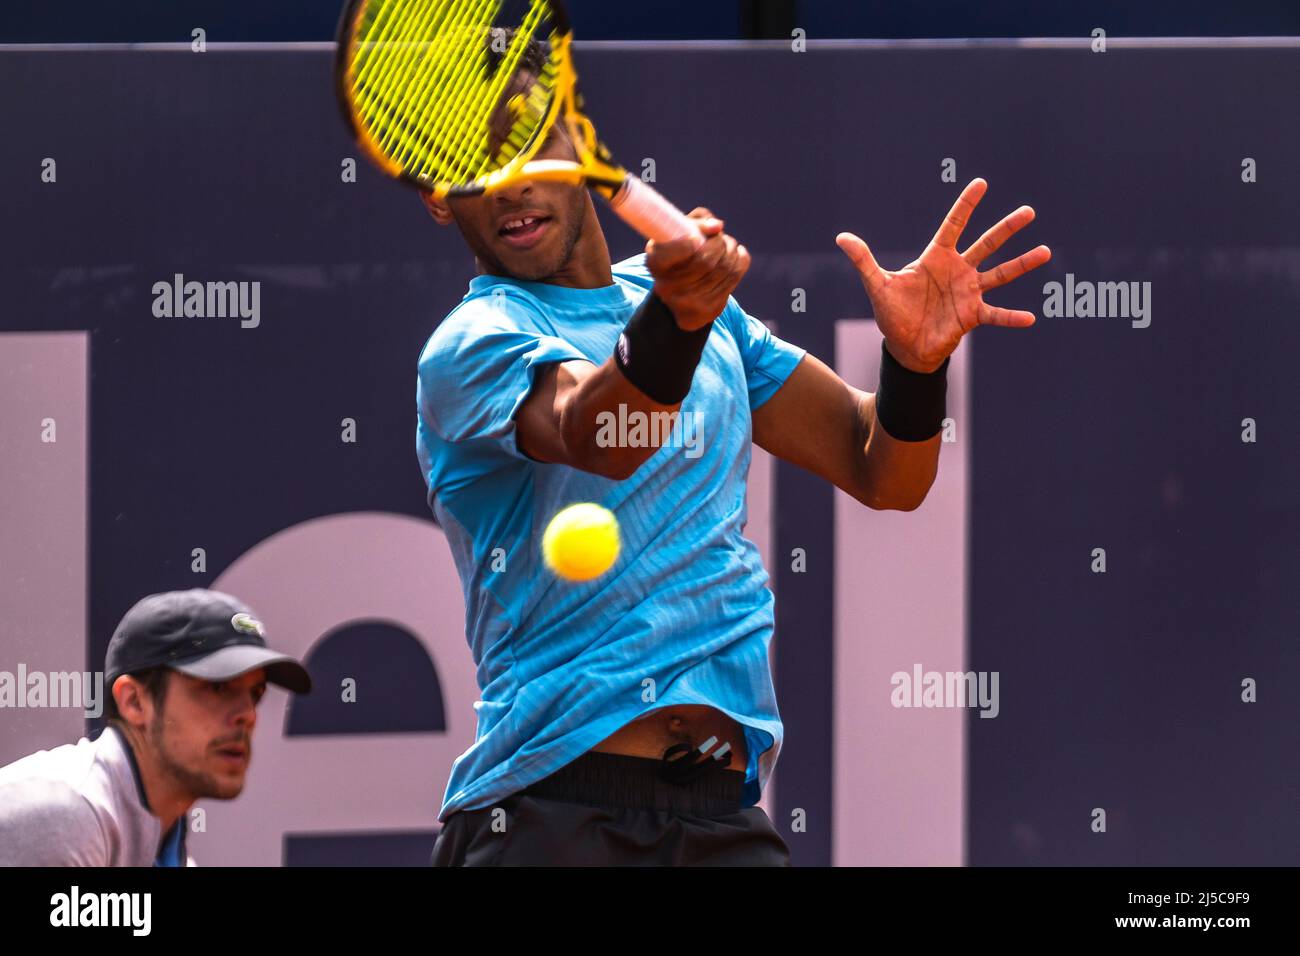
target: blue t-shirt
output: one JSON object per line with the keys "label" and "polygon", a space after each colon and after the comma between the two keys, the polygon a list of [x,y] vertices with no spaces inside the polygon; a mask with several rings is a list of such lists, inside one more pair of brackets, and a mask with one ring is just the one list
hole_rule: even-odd
{"label": "blue t-shirt", "polygon": [[173,826],[163,841],[154,862],[154,867],[186,867],[185,830],[188,817],[183,815]]}
{"label": "blue t-shirt", "polygon": [[[629,722],[665,705],[709,704],[744,725],[749,758],[743,802],[756,803],[777,759],[783,733],[768,662],[774,603],[757,547],[741,534],[746,520],[746,479],[751,457],[751,412],[773,396],[804,355],[730,300],[713,327],[674,432],[627,480],[612,480],[563,465],[536,462],[517,449],[513,417],[530,392],[537,368],[547,363],[583,359],[599,365],[611,357],[619,334],[653,283],[641,255],[614,265],[614,284],[590,290],[490,276],[475,276],[465,297],[429,338],[419,361],[417,450],[431,506],[450,543],[464,592],[467,636],[480,685],[475,743],[455,761],[439,818],[458,810],[486,807],[563,767]],[[620,523],[622,550],[612,569],[593,581],[574,584],[556,578],[542,562],[541,539],[548,522],[562,507],[594,501],[613,511]],[[635,419],[624,419],[625,439],[636,442]]]}

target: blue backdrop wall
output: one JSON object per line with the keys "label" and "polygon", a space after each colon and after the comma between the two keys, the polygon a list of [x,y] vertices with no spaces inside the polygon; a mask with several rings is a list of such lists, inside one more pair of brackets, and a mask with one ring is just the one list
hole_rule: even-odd
{"label": "blue backdrop wall", "polygon": [[[1039,212],[1029,245],[1047,241],[1056,255],[1040,276],[994,294],[997,304],[1043,313],[1043,283],[1067,280],[1150,282],[1151,322],[1144,329],[1123,318],[1044,317],[1027,333],[982,330],[962,347],[974,350],[969,620],[970,667],[1003,673],[1001,718],[969,721],[968,840],[970,863],[1296,863],[1300,657],[1297,397],[1291,383],[1299,339],[1300,257],[1293,214],[1300,206],[1300,127],[1288,120],[1289,92],[1300,87],[1298,48],[1112,47],[820,48],[798,55],[782,46],[580,51],[590,108],[628,165],[655,158],[659,188],[683,205],[709,204],[756,255],[738,296],[752,314],[781,319],[781,333],[834,364],[834,319],[868,312],[860,286],[831,240],[844,227],[865,234],[884,265],[896,267],[918,254],[963,183],[979,174],[992,184],[970,236],[1024,201]],[[473,264],[455,234],[435,228],[415,196],[360,164],[357,183],[341,182],[341,161],[356,154],[337,117],[325,49],[173,51],[3,52],[0,89],[40,92],[9,99],[0,168],[6,222],[0,330],[90,332],[90,661],[99,661],[116,620],[141,593],[211,582],[232,559],[279,530],[320,515],[375,510],[429,520],[413,447],[415,360],[426,337],[462,293]],[[778,692],[788,729],[779,810],[827,808],[831,798],[831,575],[797,575],[777,563],[778,632],[802,635],[778,647]],[[197,280],[260,280],[262,321],[155,319],[152,285],[180,273]],[[830,555],[835,531],[830,488],[785,466],[776,480],[776,553],[793,539]],[[830,862],[830,834],[799,842],[799,863]],[[1086,813],[1109,804],[1115,840],[1094,840]],[[614,255],[632,254],[640,243],[607,217]],[[366,440],[347,447],[337,439],[341,418],[356,418]],[[193,542],[206,542],[208,572],[191,572]],[[791,288],[807,290],[808,313],[791,316]],[[1241,703],[1242,679],[1259,680],[1259,703]],[[41,182],[44,157],[57,158],[57,184]],[[1091,573],[1096,547],[1107,549],[1107,573]],[[1258,441],[1242,442],[1244,418],[1257,421]],[[956,183],[942,179],[944,159],[956,162]]]}

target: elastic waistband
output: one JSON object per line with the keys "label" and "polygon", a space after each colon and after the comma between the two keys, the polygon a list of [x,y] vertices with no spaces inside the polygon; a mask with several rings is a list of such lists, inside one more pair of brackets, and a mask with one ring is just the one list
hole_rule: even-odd
{"label": "elastic waistband", "polygon": [[741,810],[745,772],[716,767],[689,782],[675,783],[663,778],[661,760],[602,752],[589,751],[577,759],[546,778],[525,788],[522,792],[533,797],[606,807],[646,810],[661,810],[696,816],[717,816]]}

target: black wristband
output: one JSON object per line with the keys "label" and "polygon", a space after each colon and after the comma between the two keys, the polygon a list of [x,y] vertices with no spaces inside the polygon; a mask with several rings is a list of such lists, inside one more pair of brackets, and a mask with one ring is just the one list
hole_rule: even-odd
{"label": "black wristband", "polygon": [[651,291],[642,302],[620,335],[614,353],[615,362],[629,381],[639,390],[659,404],[672,405],[681,402],[689,392],[695,371],[712,328],[712,322],[696,331],[681,330],[669,308]]}
{"label": "black wristband", "polygon": [[946,374],[950,359],[946,357],[941,367],[930,373],[920,373],[906,368],[895,360],[882,340],[882,354],[879,389],[876,394],[876,419],[889,435],[898,440],[911,442],[928,440],[940,431],[946,415]]}

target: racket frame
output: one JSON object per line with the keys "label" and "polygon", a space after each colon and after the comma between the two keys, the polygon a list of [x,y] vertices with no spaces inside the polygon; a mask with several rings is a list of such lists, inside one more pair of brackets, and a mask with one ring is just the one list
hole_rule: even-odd
{"label": "racket frame", "polygon": [[[572,30],[562,3],[550,0],[557,75],[546,114],[519,152],[503,167],[469,184],[439,183],[410,173],[402,164],[386,155],[357,114],[356,103],[351,93],[354,63],[351,54],[359,24],[369,0],[348,0],[341,17],[337,35],[334,70],[336,96],[347,126],[370,160],[387,175],[439,199],[486,195],[524,180],[585,184],[601,194],[621,218],[646,237],[662,241],[692,235],[701,243],[697,225],[667,200],[618,165],[598,137],[591,119],[583,112],[571,52]],[[532,159],[547,139],[556,122],[562,120],[579,157],[578,161]]]}

